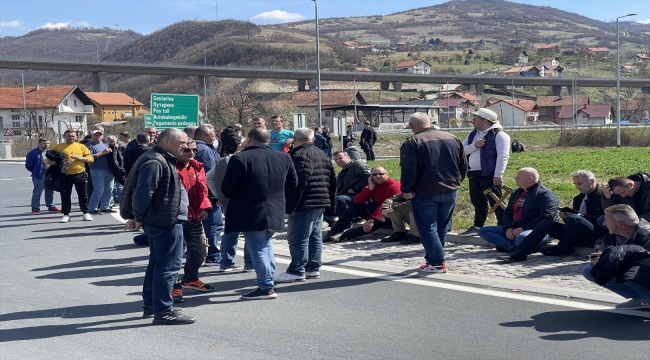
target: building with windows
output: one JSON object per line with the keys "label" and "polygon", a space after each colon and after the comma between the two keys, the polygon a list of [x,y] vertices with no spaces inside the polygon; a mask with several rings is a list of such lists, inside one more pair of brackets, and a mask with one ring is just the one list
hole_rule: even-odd
{"label": "building with windows", "polygon": [[87,92],[88,97],[91,99],[95,106],[94,111],[100,118],[101,122],[109,122],[125,118],[137,116],[142,109],[143,103],[139,102],[135,98],[123,93],[93,92]]}

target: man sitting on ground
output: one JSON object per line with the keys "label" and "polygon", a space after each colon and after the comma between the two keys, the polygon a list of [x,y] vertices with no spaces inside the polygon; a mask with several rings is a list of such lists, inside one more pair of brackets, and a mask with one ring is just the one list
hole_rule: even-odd
{"label": "man sitting on ground", "polygon": [[[519,187],[511,195],[503,215],[502,226],[490,226],[481,228],[478,232],[479,236],[488,242],[496,245],[498,251],[514,253],[517,247],[533,230],[543,220],[557,221],[558,211],[558,198],[552,191],[539,183],[539,172],[533,168],[521,168],[514,179]],[[550,237],[543,241],[548,243]]]}
{"label": "man sitting on ground", "polygon": [[603,208],[607,208],[612,205],[619,204],[626,204],[633,208],[639,218],[645,219],[646,221],[650,221],[650,174],[642,172],[626,177],[616,177],[609,180],[608,184],[601,186],[603,194],[602,201]]}
{"label": "man sitting on ground", "polygon": [[361,192],[364,187],[367,183],[370,175],[370,168],[364,162],[358,161],[353,161],[345,151],[338,151],[334,153],[334,162],[342,169],[337,177],[336,196],[336,206],[335,213],[331,211],[327,211],[323,220],[332,223],[335,214],[340,217],[353,201],[355,195]]}
{"label": "man sitting on ground", "polygon": [[[368,185],[364,187],[360,194],[354,197],[354,204],[350,205],[340,217],[325,237],[324,242],[328,241],[337,242],[345,240],[351,240],[364,234],[373,232],[382,228],[391,228],[390,219],[382,215],[381,204],[387,199],[399,193],[400,193],[400,183],[389,178],[388,170],[380,166],[372,168],[371,175],[367,181]],[[367,220],[361,227],[351,229],[339,235],[338,234],[348,228],[357,217],[360,217]]]}
{"label": "man sitting on ground", "polygon": [[601,251],[590,254],[591,263],[584,267],[582,273],[586,279],[600,285],[613,292],[630,300],[616,305],[616,309],[645,309],[650,308],[650,223],[638,217],[629,205],[620,204],[605,208],[604,223],[610,233],[604,238]]}
{"label": "man sitting on ground", "polygon": [[[419,233],[415,223],[411,204],[411,200],[406,200],[401,193],[400,193],[384,201],[381,206],[383,215],[390,218],[394,233],[387,238],[380,240],[383,242],[400,242],[400,244],[418,244],[421,242]],[[406,225],[409,225],[409,234],[406,233]]]}
{"label": "man sitting on ground", "polygon": [[542,220],[529,235],[516,247],[516,251],[509,256],[507,262],[524,261],[537,245],[548,236],[559,239],[559,245],[542,250],[543,255],[554,256],[572,254],[574,251],[573,246],[589,247],[593,248],[596,240],[602,238],[607,232],[597,224],[597,219],[604,214],[601,204],[600,198],[602,194],[593,173],[587,170],[579,170],[571,174],[574,185],[580,194],[573,198],[573,205],[571,209],[560,209],[559,216],[564,220],[564,224],[549,220]]}

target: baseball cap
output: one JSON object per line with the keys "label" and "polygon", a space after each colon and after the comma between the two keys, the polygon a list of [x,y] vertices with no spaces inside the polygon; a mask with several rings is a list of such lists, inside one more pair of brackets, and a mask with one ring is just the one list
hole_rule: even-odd
{"label": "baseball cap", "polygon": [[99,133],[103,134],[104,133],[100,130],[94,130],[90,133],[93,135],[97,133]]}
{"label": "baseball cap", "polygon": [[470,114],[475,115],[485,119],[491,122],[496,123],[497,121],[497,114],[493,111],[489,109],[484,108],[480,108]]}

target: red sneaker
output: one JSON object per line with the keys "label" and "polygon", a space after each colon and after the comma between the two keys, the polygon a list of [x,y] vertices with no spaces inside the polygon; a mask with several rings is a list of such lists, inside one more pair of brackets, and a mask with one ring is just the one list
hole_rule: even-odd
{"label": "red sneaker", "polygon": [[185,288],[191,288],[204,292],[208,292],[213,291],[213,287],[211,285],[203,283],[201,280],[198,279],[194,281],[190,281],[182,280],[182,287]]}
{"label": "red sneaker", "polygon": [[419,269],[420,271],[434,273],[447,273],[447,268],[445,263],[444,262],[440,265],[435,265],[437,266],[427,264],[420,266]]}
{"label": "red sneaker", "polygon": [[36,208],[32,209],[32,214],[35,215],[39,215],[40,213],[40,209],[34,209]]}
{"label": "red sneaker", "polygon": [[54,206],[49,208],[48,207],[48,211],[53,212],[59,212],[62,210],[56,206]]}

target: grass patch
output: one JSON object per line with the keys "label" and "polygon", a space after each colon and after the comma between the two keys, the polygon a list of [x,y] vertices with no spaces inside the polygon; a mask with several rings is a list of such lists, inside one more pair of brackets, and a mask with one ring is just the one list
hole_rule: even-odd
{"label": "grass patch", "polygon": [[[515,153],[511,155],[505,176],[504,183],[512,188],[516,188],[514,178],[518,169],[525,167],[535,167],[540,173],[540,180],[542,184],[553,190],[560,200],[560,206],[571,206],[573,197],[577,194],[569,174],[579,169],[587,169],[595,173],[599,184],[613,177],[618,176],[627,176],[637,172],[650,170],[650,148],[601,148],[597,149],[587,148],[576,149],[550,150],[535,152]],[[473,217],[473,208],[469,199],[468,181],[464,180],[460,188],[452,225],[452,231],[462,231],[472,225]],[[385,166],[392,178],[399,179],[401,173],[398,159],[370,162],[369,166],[378,165]],[[496,225],[495,217],[489,216],[487,225]]]}

